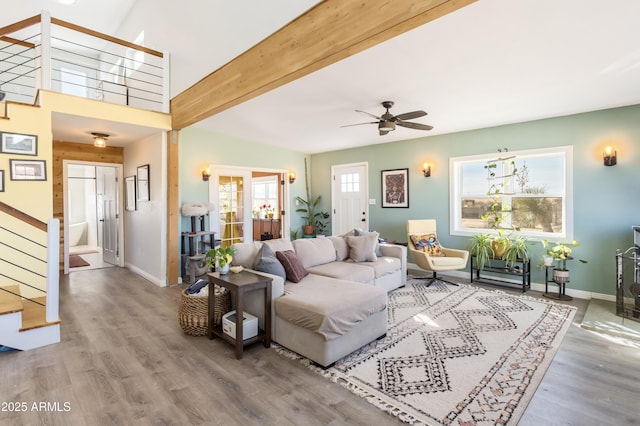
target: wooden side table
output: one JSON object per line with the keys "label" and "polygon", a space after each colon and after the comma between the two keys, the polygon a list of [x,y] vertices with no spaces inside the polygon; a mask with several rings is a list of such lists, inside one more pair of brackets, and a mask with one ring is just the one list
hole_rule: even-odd
{"label": "wooden side table", "polygon": [[265,347],[269,348],[271,344],[271,278],[245,271],[239,273],[232,273],[221,275],[218,273],[208,273],[209,285],[211,289],[216,285],[229,289],[232,298],[235,302],[236,318],[240,319],[244,317],[244,299],[245,293],[256,290],[264,289],[264,330],[259,329],[258,334],[254,337],[246,339],[243,338],[243,326],[242,321],[236,322],[236,334],[235,339],[225,334],[222,328],[222,324],[214,325],[215,309],[215,303],[211,296],[213,292],[209,291],[209,304],[208,309],[209,313],[208,330],[208,338],[213,340],[216,336],[235,346],[237,359],[242,359],[244,346],[257,342],[262,341]]}

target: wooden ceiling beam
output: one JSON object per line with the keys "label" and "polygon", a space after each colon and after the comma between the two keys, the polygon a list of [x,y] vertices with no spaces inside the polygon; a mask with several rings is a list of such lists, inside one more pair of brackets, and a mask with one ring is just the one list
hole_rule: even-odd
{"label": "wooden ceiling beam", "polygon": [[365,2],[353,0],[325,0],[278,31],[173,98],[170,103],[173,128],[179,130],[239,104],[369,48],[405,32],[425,24],[472,3],[477,0],[383,0]]}

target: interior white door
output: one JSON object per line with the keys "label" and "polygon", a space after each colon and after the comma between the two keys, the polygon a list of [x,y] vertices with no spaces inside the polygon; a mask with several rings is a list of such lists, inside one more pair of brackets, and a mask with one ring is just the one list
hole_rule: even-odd
{"label": "interior white door", "polygon": [[332,166],[332,176],[333,180],[332,191],[332,234],[337,235],[345,233],[357,227],[368,231],[369,224],[368,213],[368,163],[355,163],[342,165]]}
{"label": "interior white door", "polygon": [[101,244],[103,255],[103,261],[112,264],[117,265],[119,260],[119,251],[118,230],[119,226],[118,203],[118,194],[119,196],[116,168],[97,166],[96,171],[97,199],[98,205],[98,213],[100,236],[99,240]]}

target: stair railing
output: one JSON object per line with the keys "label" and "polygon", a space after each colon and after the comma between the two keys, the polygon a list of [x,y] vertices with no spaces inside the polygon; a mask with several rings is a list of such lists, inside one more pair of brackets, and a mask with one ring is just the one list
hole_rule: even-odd
{"label": "stair railing", "polygon": [[[36,300],[43,292],[46,297],[45,312],[47,322],[53,322],[59,320],[59,220],[54,218],[50,219],[45,223],[14,208],[0,201],[0,211],[18,220],[16,225],[10,227],[6,226],[8,221],[4,221],[0,227],[0,262],[3,266],[0,270],[0,276],[4,281],[25,286],[33,293],[40,295],[36,297],[26,297],[21,293],[16,295],[37,304],[43,304]],[[44,233],[37,238],[33,237],[27,228],[36,228],[36,234]],[[0,287],[0,290],[16,294],[5,288]]]}

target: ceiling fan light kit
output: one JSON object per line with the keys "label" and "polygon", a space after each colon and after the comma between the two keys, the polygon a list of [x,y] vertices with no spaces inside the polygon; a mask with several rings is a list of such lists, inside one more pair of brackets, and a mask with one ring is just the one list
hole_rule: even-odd
{"label": "ceiling fan light kit", "polygon": [[341,126],[346,127],[365,124],[378,124],[379,133],[381,136],[395,130],[397,125],[403,127],[419,130],[430,130],[434,128],[429,125],[405,121],[403,121],[422,117],[427,115],[426,111],[419,110],[396,115],[390,114],[389,109],[394,106],[394,101],[385,101],[381,104],[387,111],[379,117],[366,111],[356,110],[356,112],[363,113],[378,120],[378,121]]}

